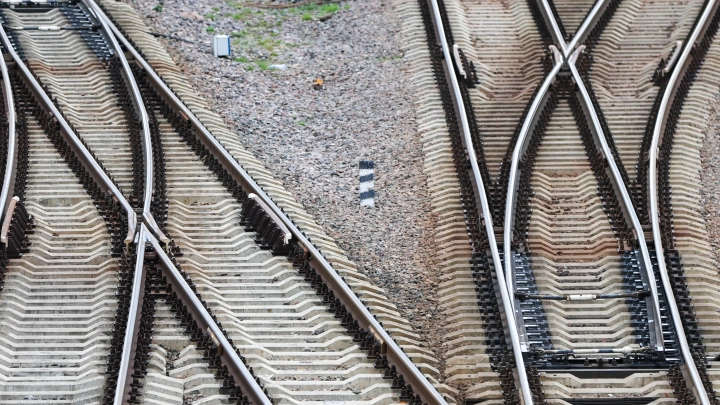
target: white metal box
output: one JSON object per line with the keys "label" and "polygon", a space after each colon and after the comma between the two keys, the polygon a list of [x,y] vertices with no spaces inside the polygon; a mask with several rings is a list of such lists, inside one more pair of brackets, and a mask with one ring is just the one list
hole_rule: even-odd
{"label": "white metal box", "polygon": [[214,34],[212,38],[212,45],[213,55],[216,57],[225,57],[230,56],[230,39],[228,35]]}

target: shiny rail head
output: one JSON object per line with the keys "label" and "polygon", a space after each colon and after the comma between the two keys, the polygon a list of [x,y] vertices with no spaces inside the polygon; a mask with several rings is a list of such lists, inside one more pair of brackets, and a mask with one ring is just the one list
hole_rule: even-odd
{"label": "shiny rail head", "polygon": [[222,361],[227,367],[230,375],[241,389],[244,395],[255,405],[271,405],[272,402],[247,368],[212,317],[169,257],[164,251],[156,238],[148,231],[147,236],[159,260],[159,266],[169,283],[173,285],[173,290],[186,307],[202,330],[211,332],[218,344]]}
{"label": "shiny rail head", "polygon": [[17,166],[18,150],[18,135],[16,131],[17,124],[16,120],[17,116],[15,108],[15,102],[7,63],[4,57],[0,59],[0,68],[2,75],[2,86],[4,97],[5,116],[8,122],[8,143],[5,172],[0,193],[0,219],[3,218],[11,203],[11,196],[16,195],[14,190]]}
{"label": "shiny rail head", "polygon": [[122,349],[122,353],[115,390],[114,405],[124,405],[130,398],[132,389],[131,385],[134,366],[135,348],[133,344],[134,337],[138,334],[137,330],[140,324],[140,320],[143,303],[142,302],[145,274],[145,268],[144,264],[146,244],[150,242],[148,236],[149,232],[144,224],[142,224],[139,231],[136,236],[134,241],[136,252],[136,260],[134,272],[131,297]]}
{"label": "shiny rail head", "polygon": [[156,220],[152,217],[151,208],[154,190],[154,169],[152,140],[146,107],[133,73],[123,50],[110,28],[111,23],[94,0],[81,0],[83,4],[98,22],[102,31],[113,49],[122,66],[122,77],[131,96],[133,107],[140,120],[142,130],[141,141],[143,152],[144,173],[143,202],[143,210],[141,219],[152,233],[169,249],[170,239],[165,235],[157,224]]}
{"label": "shiny rail head", "polygon": [[[664,257],[664,249],[660,227],[658,203],[659,194],[658,187],[658,174],[657,170],[659,147],[671,106],[671,99],[675,97],[677,89],[681,84],[680,76],[684,74],[689,64],[692,50],[697,42],[705,33],[713,19],[712,16],[718,12],[718,0],[708,0],[696,20],[696,24],[673,67],[665,90],[661,96],[661,101],[653,131],[652,139],[649,148],[649,163],[647,183],[650,212],[650,218],[655,249],[658,257]],[[690,376],[690,385],[694,392],[695,398],[703,405],[710,405],[710,400],[697,367],[691,353],[689,344],[682,328],[681,316],[673,295],[668,293],[668,305],[677,330],[676,332],[684,361],[684,373]],[[658,260],[658,267],[662,282],[667,291],[672,291],[672,287],[664,260]]]}
{"label": "shiny rail head", "polygon": [[262,245],[271,249],[275,252],[285,252],[292,237],[292,233],[273,210],[255,194],[250,193],[243,209],[244,224],[247,230],[255,231],[262,241]]}
{"label": "shiny rail head", "polygon": [[28,89],[41,107],[45,111],[56,119],[60,127],[60,133],[72,151],[100,189],[110,193],[115,201],[121,205],[126,213],[128,224],[128,230],[124,242],[127,250],[134,239],[137,227],[137,216],[132,207],[85,146],[42,87],[28,67],[16,52],[3,26],[0,24],[0,38],[6,50],[10,53],[18,72]]}
{"label": "shiny rail head", "polygon": [[516,371],[518,376],[517,381],[521,401],[526,405],[533,405],[533,396],[525,366],[519,334],[516,323],[512,321],[515,317],[508,287],[505,281],[505,277],[494,233],[492,217],[490,209],[472,141],[462,96],[454,68],[448,64],[452,61],[452,52],[446,38],[443,23],[443,18],[437,0],[429,0],[432,10],[431,17],[437,31],[444,58],[443,66],[449,76],[456,109],[459,115],[462,133],[472,170],[472,177],[475,185],[480,195],[479,215],[484,219],[486,233],[489,240],[493,263],[494,263],[501,294],[504,313],[508,322],[508,327]]}
{"label": "shiny rail head", "polygon": [[[647,282],[651,293],[648,299],[649,303],[647,310],[651,333],[651,338],[658,353],[663,354],[665,350],[664,337],[662,328],[659,292],[653,271],[653,266],[643,229],[628,190],[628,185],[625,184],[619,169],[610,149],[599,115],[596,110],[582,77],[574,63],[569,66],[580,95],[579,102],[584,105],[583,111],[589,124],[593,129],[594,140],[605,158],[605,161],[610,173],[609,179],[626,220],[630,223],[637,239],[641,254],[640,258],[641,270],[643,274],[643,280]],[[582,49],[578,49],[577,54]]]}

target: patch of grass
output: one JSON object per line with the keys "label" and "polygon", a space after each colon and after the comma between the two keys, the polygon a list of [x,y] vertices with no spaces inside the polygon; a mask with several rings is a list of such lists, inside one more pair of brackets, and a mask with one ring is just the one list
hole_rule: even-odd
{"label": "patch of grass", "polygon": [[340,11],[344,6],[340,3],[316,4],[305,4],[279,9],[254,8],[248,5],[248,0],[224,0],[225,4],[231,8],[228,12],[214,8],[212,12],[207,15],[208,22],[214,25],[231,20],[238,22],[240,27],[237,31],[230,33],[232,38],[231,45],[236,55],[246,55],[240,63],[245,63],[244,67],[252,66],[256,70],[268,70],[271,64],[284,64],[282,57],[287,49],[305,46],[311,44],[306,41],[296,43],[284,37],[283,25],[290,22],[297,23],[301,21],[320,20],[324,21],[328,17]]}
{"label": "patch of grass", "polygon": [[302,13],[302,20],[305,21],[310,20],[316,17],[319,18],[327,17],[334,14],[340,10],[339,4],[335,3],[327,3],[325,4],[309,4],[296,7],[288,9],[291,12],[296,13]]}
{"label": "patch of grass", "polygon": [[257,40],[257,44],[266,50],[270,52],[273,52],[281,43],[281,42],[275,39],[271,38],[261,38]]}
{"label": "patch of grass", "polygon": [[152,9],[157,12],[162,12],[163,10],[163,6],[162,4],[158,4]]}
{"label": "patch of grass", "polygon": [[302,5],[288,9],[297,13],[298,12],[315,12],[319,10],[320,6],[320,5],[313,3],[312,4],[308,4]]}
{"label": "patch of grass", "polygon": [[259,69],[263,71],[269,70],[270,62],[266,60],[256,60],[255,62]]}
{"label": "patch of grass", "polygon": [[210,26],[206,28],[206,32],[210,33],[214,33],[215,32],[215,28],[211,26]]}
{"label": "patch of grass", "polygon": [[297,121],[297,125],[304,127],[306,126],[306,123],[303,121]]}
{"label": "patch of grass", "polygon": [[335,3],[328,3],[330,4],[325,4],[321,5],[320,9],[323,13],[328,14],[332,14],[338,11],[339,9],[339,5]]}
{"label": "patch of grass", "polygon": [[237,21],[242,21],[247,19],[251,17],[255,14],[258,14],[262,12],[260,11],[255,11],[250,8],[239,5],[235,5],[234,7],[238,9],[238,13],[231,14],[231,18],[232,18]]}
{"label": "patch of grass", "polygon": [[210,13],[204,16],[205,18],[211,20],[211,21],[215,21],[218,17],[218,15]]}
{"label": "patch of grass", "polygon": [[238,57],[234,58],[234,61],[241,63],[247,63],[251,61],[247,58],[243,56]]}

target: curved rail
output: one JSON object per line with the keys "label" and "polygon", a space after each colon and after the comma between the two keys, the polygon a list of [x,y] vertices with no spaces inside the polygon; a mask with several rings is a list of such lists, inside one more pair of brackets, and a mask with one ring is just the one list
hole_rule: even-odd
{"label": "curved rail", "polygon": [[126,212],[128,220],[128,231],[124,241],[127,248],[134,240],[136,231],[137,217],[132,207],[112,181],[85,147],[73,130],[34,77],[28,68],[15,51],[3,27],[0,23],[0,39],[12,58],[18,70],[29,89],[33,94],[40,105],[54,116],[60,126],[61,133],[80,161],[99,186],[105,191],[109,191],[122,206]]}
{"label": "curved rail", "polygon": [[[642,227],[625,184],[609,147],[597,113],[594,108],[590,96],[574,63],[577,58],[572,56],[569,66],[581,95],[586,112],[589,116],[596,135],[596,139],[601,147],[601,152],[610,170],[615,191],[620,194],[620,202],[624,209],[625,214],[629,216],[634,232],[639,244],[644,265],[644,270],[647,274],[647,280],[651,292],[653,317],[649,317],[648,323],[652,323],[651,328],[655,329],[655,348],[660,351],[664,350],[658,289],[652,269],[652,263]],[[576,55],[583,51],[582,47],[576,51]],[[668,300],[674,301],[674,297],[667,297]]]}
{"label": "curved rail", "polygon": [[298,242],[312,257],[311,265],[316,269],[328,287],[358,321],[360,326],[371,329],[387,347],[387,357],[390,364],[395,366],[398,373],[402,374],[405,380],[421,398],[425,403],[447,405],[443,398],[412,362],[392,338],[384,329],[321,253],[252,178],[223,146],[215,138],[191,111],[173,92],[114,24],[109,19],[102,10],[96,10],[97,14],[104,19],[117,38],[132,56],[137,64],[146,72],[146,77],[159,93],[171,107],[182,114],[192,125],[198,138],[236,181],[271,209]]}
{"label": "curved rail", "polygon": [[4,218],[7,214],[14,190],[17,162],[17,150],[16,115],[12,90],[8,68],[6,63],[4,57],[0,57],[0,69],[2,72],[2,76],[5,104],[5,109],[8,122],[8,146],[6,166],[3,180],[2,189],[0,192],[0,223],[2,223]]}
{"label": "curved rail", "polygon": [[563,56],[566,60],[573,54],[576,49],[586,38],[591,32],[594,26],[602,16],[606,8],[609,4],[611,0],[597,0],[589,12],[584,19],[581,25],[577,30],[570,43],[566,43],[562,35],[560,27],[555,18],[548,0],[538,0],[540,3],[540,10],[549,26],[551,35],[555,44],[562,52]]}
{"label": "curved rail", "polygon": [[167,246],[170,240],[160,229],[150,211],[154,188],[154,178],[152,144],[148,115],[138,86],[123,50],[104,19],[99,17],[99,13],[100,9],[93,0],[82,0],[89,12],[91,12],[101,25],[101,29],[105,32],[107,38],[121,63],[123,70],[123,77],[130,90],[134,108],[140,118],[142,129],[141,142],[143,150],[145,177],[144,181],[143,210],[142,218],[147,225],[150,231],[162,242]]}
{"label": "curved rail", "polygon": [[[561,51],[564,58],[567,58],[569,53],[568,46],[562,34],[562,32],[555,18],[551,8],[550,3],[546,0],[541,0],[540,3],[541,6],[540,9],[544,17],[546,22],[549,23],[550,34],[552,37],[555,44],[559,49]],[[584,22],[582,26],[586,28]],[[599,0],[599,2],[603,0]]]}
{"label": "curved rail", "polygon": [[[658,145],[666,114],[670,106],[669,101],[675,92],[680,72],[686,69],[690,52],[701,33],[706,29],[711,12],[715,7],[715,0],[709,0],[691,37],[676,65],[663,97],[650,148],[650,163],[649,186],[651,217],[654,242],[658,256],[658,266],[673,320],[686,370],[690,377],[696,397],[703,405],[710,405],[707,394],[689,349],[686,337],[682,328],[682,320],[676,304],[662,254],[662,241],[660,235],[657,205],[657,159]],[[644,233],[631,200],[614,159],[607,157],[612,155],[592,102],[574,62],[582,49],[578,49],[572,57],[568,58],[570,68],[583,100],[586,112],[590,117],[604,157],[610,169],[616,192],[620,194],[621,202],[625,207],[625,213],[629,216],[640,247],[645,269],[648,274],[647,278],[652,294],[653,308],[655,324],[656,347],[662,348],[662,332],[658,292],[648,248]],[[545,17],[554,21],[554,16],[550,14]],[[566,51],[573,51],[572,47],[565,47]],[[599,9],[597,2],[593,10]],[[547,6],[548,0],[541,0]]]}
{"label": "curved rail", "polygon": [[[563,41],[557,45],[564,50],[567,63],[579,90],[586,115],[589,115],[596,141],[600,146],[601,152],[610,169],[613,188],[620,198],[620,203],[625,214],[629,218],[640,247],[644,271],[650,288],[652,305],[648,310],[648,316],[654,335],[655,349],[660,352],[664,351],[664,346],[657,284],[652,269],[652,263],[642,227],[638,218],[631,199],[616,163],[613,158],[598,116],[589,94],[575,65],[579,55],[583,50],[583,45],[576,49],[568,45]],[[575,37],[579,39],[585,37],[591,28],[591,22],[597,22],[601,16],[600,11],[604,10],[609,0],[598,0],[586,17]],[[551,27],[559,27],[553,14],[549,12],[550,8],[548,0],[540,0],[544,12],[544,17]],[[506,211],[505,243],[512,231],[508,227]],[[506,266],[511,266],[512,262],[506,256]],[[512,190],[508,187],[508,203],[511,198],[510,194]],[[511,172],[511,186],[516,181]],[[513,156],[513,167],[517,166],[514,154]],[[506,204],[506,209],[515,208]],[[577,42],[573,41],[571,46],[576,46]],[[557,32],[553,35],[558,41]]]}
{"label": "curved rail", "polygon": [[[540,9],[551,30],[550,34],[553,38],[556,45],[553,49],[555,60],[555,64],[552,70],[545,79],[532,104],[524,122],[514,148],[510,168],[506,198],[505,217],[503,239],[503,248],[506,253],[504,257],[506,283],[510,295],[514,297],[514,277],[512,256],[508,254],[512,239],[512,227],[514,221],[515,201],[516,193],[519,180],[518,169],[519,160],[523,153],[529,141],[529,135],[537,120],[540,107],[546,98],[549,87],[559,72],[564,62],[573,56],[568,53],[578,45],[574,39],[570,45],[566,44],[547,0],[538,0],[540,4]],[[574,36],[576,38],[584,38],[591,30],[593,26],[599,19],[610,0],[598,0],[586,17]],[[512,302],[514,308],[514,300]]]}
{"label": "curved rail", "polygon": [[[549,25],[551,35],[557,47],[552,47],[555,58],[555,65],[543,82],[541,87],[531,105],[515,145],[513,152],[507,188],[503,234],[504,263],[505,279],[501,286],[505,284],[507,291],[503,291],[503,303],[511,307],[510,315],[514,314],[514,281],[515,277],[512,250],[512,233],[517,189],[519,182],[519,175],[518,171],[519,161],[527,147],[530,137],[530,132],[539,118],[538,113],[547,98],[549,88],[566,61],[573,67],[577,54],[571,54],[578,45],[580,39],[585,37],[599,19],[608,4],[609,0],[598,0],[593,7],[574,36],[574,40],[568,45],[564,40],[547,0],[540,0],[540,9]],[[527,396],[523,389],[523,395],[526,405],[528,398],[532,399],[531,395]],[[487,232],[494,243],[492,228]],[[513,324],[512,317],[508,317],[508,325]],[[529,384],[521,378],[520,385]],[[509,297],[507,302],[505,296]],[[498,278],[502,277],[498,273]]]}
{"label": "curved rail", "polygon": [[[549,22],[555,41],[560,41],[557,45],[563,52],[585,104],[602,151],[611,170],[614,185],[621,197],[621,201],[625,207],[625,212],[629,215],[640,245],[645,269],[649,273],[648,280],[652,292],[653,310],[654,329],[657,341],[656,348],[662,350],[662,331],[661,327],[657,285],[651,271],[652,266],[649,253],[642,228],[632,204],[631,200],[614,159],[607,159],[607,156],[612,156],[597,115],[581,77],[575,66],[575,62],[583,47],[573,50],[577,43],[573,41],[569,47],[559,35],[559,27],[552,13],[548,0],[540,0],[545,19]],[[512,240],[512,228],[516,189],[519,179],[517,168],[523,151],[538,108],[547,90],[545,86],[549,86],[547,79],[543,86],[543,91],[539,92],[524,123],[513,153],[507,193],[504,233],[504,245],[507,252]],[[591,11],[586,17],[575,37],[582,38],[590,31],[593,22],[597,22],[608,1],[604,0],[598,0]],[[506,254],[504,258],[509,286],[512,286],[513,275],[511,271],[513,263],[511,255]],[[557,61],[554,72],[559,69]],[[574,54],[567,54],[572,50]],[[511,289],[510,293],[515,294]]]}
{"label": "curved rail", "polygon": [[547,99],[549,89],[563,65],[563,59],[555,47],[552,47],[555,53],[556,62],[552,70],[545,79],[537,95],[532,103],[522,127],[513,151],[509,176],[506,198],[505,217],[503,233],[504,267],[505,271],[506,283],[510,297],[511,306],[514,310],[514,280],[512,247],[512,238],[517,189],[520,177],[518,172],[519,161],[527,146],[530,139],[530,132],[539,118],[538,112],[540,111],[541,107]]}
{"label": "curved rail", "polygon": [[690,54],[695,44],[707,28],[712,19],[711,17],[717,10],[717,0],[708,0],[690,37],[686,43],[669,79],[663,95],[654,128],[650,149],[648,181],[648,194],[653,241],[658,259],[658,268],[663,285],[667,293],[671,314],[677,330],[677,335],[686,369],[691,378],[696,397],[702,405],[709,405],[710,401],[699,374],[688,345],[687,339],[682,328],[681,316],[672,293],[672,288],[664,259],[664,251],[659,223],[657,173],[658,146],[662,137],[668,113],[682,77],[687,69],[690,61]]}
{"label": "curved rail", "polygon": [[125,55],[101,10],[93,0],[83,0],[83,3],[99,22],[123,67],[124,79],[131,90],[134,108],[141,119],[143,132],[141,137],[143,150],[145,175],[144,182],[143,221],[135,239],[136,249],[136,260],[130,304],[114,398],[114,405],[126,404],[130,396],[134,358],[137,342],[137,330],[140,324],[145,281],[144,254],[146,242],[152,242],[156,252],[160,255],[166,274],[180,290],[179,295],[190,310],[203,325],[203,329],[212,331],[223,347],[223,359],[245,396],[255,405],[268,405],[272,404],[211,317],[205,309],[159,245],[158,240],[167,247],[170,240],[159,228],[150,210],[154,188],[154,178],[152,146],[148,117],[140,91]]}
{"label": "curved rail", "polygon": [[[450,78],[456,110],[458,112],[465,145],[472,171],[472,177],[475,183],[481,205],[479,213],[483,219],[501,296],[503,309],[507,322],[518,378],[521,400],[524,405],[533,405],[533,397],[526,369],[517,325],[514,321],[515,315],[513,304],[513,298],[509,293],[509,287],[506,282],[495,236],[492,216],[487,198],[470,132],[466,111],[463,104],[463,100],[458,81],[453,67],[449,65],[453,59],[450,47],[447,42],[442,21],[442,17],[436,0],[430,0],[433,11],[433,17],[440,41],[444,56],[445,70]],[[556,65],[555,74],[557,74],[562,63]],[[548,83],[552,82],[553,77]]]}
{"label": "curved rail", "polygon": [[578,29],[576,34],[566,48],[568,53],[574,52],[579,45],[585,41],[586,37],[590,34],[591,30],[602,16],[606,8],[609,4],[611,0],[598,0],[586,17],[581,25]]}
{"label": "curved rail", "polygon": [[144,248],[149,234],[145,224],[141,224],[135,243],[136,247],[136,261],[132,287],[132,293],[128,312],[128,316],[123,343],[123,350],[121,355],[114,399],[114,405],[122,405],[127,403],[130,395],[133,367],[134,359],[132,355],[135,351],[137,340],[137,330],[140,324],[144,293],[145,276],[144,265]]}
{"label": "curved rail", "polygon": [[[228,366],[228,370],[238,383],[244,395],[250,400],[253,405],[273,405],[255,380],[223,333],[170,259],[162,248],[158,241],[150,232],[145,232],[146,239],[140,239],[138,248],[143,247],[146,241],[151,243],[159,259],[165,275],[170,283],[174,285],[174,290],[193,315],[201,328],[212,333],[222,349],[222,356]],[[143,224],[140,229],[145,229]]]}

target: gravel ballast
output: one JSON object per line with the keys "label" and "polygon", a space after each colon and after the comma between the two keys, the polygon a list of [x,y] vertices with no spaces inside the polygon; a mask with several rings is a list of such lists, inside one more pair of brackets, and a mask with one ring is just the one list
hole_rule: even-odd
{"label": "gravel ballast", "polygon": [[[243,145],[257,156],[303,204],[325,230],[373,282],[386,290],[391,300],[424,339],[422,343],[443,359],[439,326],[443,318],[437,306],[435,248],[432,237],[434,225],[423,167],[422,150],[414,113],[406,66],[399,43],[398,24],[389,3],[378,0],[280,8],[249,8],[218,0],[182,1],[133,1],[133,5],[166,46],[193,86],[238,134]],[[362,160],[373,160],[375,165],[375,208],[360,207],[358,163]],[[230,58],[214,59],[210,45],[212,33],[231,35],[233,53]]]}
{"label": "gravel ballast", "polygon": [[709,241],[715,256],[716,263],[720,263],[720,156],[717,151],[720,151],[720,110],[717,108],[720,103],[720,95],[717,95],[710,110],[710,121],[703,140],[703,146],[700,153],[700,157],[702,161],[701,179],[702,183],[700,196],[700,200],[705,210],[704,215]]}

